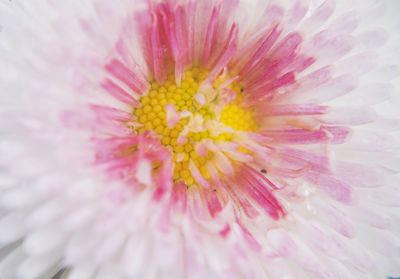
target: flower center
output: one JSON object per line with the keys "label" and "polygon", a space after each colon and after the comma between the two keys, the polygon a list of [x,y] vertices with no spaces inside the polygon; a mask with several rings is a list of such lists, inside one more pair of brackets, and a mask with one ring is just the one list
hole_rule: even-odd
{"label": "flower center", "polygon": [[[181,179],[189,186],[195,184],[198,173],[205,179],[210,179],[210,173],[205,164],[212,160],[214,155],[212,149],[213,142],[220,142],[233,141],[237,131],[256,131],[258,126],[253,117],[251,111],[240,106],[243,88],[226,74],[219,76],[210,86],[206,86],[206,79],[209,74],[207,70],[196,67],[186,70],[179,86],[175,83],[175,75],[169,75],[164,83],[160,84],[155,81],[151,81],[151,88],[148,93],[139,99],[141,106],[134,109],[133,113],[137,118],[139,124],[135,131],[139,134],[149,130],[154,132],[159,138],[161,143],[172,151],[174,166],[173,177],[174,181]],[[209,148],[201,148],[207,142]]]}

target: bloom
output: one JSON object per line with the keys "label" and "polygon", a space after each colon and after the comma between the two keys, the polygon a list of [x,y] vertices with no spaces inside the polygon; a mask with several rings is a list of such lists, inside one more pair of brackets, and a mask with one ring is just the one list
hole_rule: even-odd
{"label": "bloom", "polygon": [[[231,0],[207,1],[165,1],[93,1],[60,3],[45,0],[35,4],[12,2],[2,4],[5,15],[2,63],[9,69],[2,76],[5,95],[1,121],[4,132],[1,145],[2,191],[1,199],[4,215],[0,221],[0,239],[6,255],[0,265],[0,273],[9,278],[50,278],[61,268],[66,268],[69,278],[380,278],[386,275],[399,276],[398,199],[397,170],[398,146],[391,134],[399,124],[391,105],[393,86],[390,82],[399,72],[395,48],[397,39],[381,28],[378,13],[384,2],[368,3],[332,1],[275,1],[255,3]],[[374,106],[380,104],[385,113],[377,113]]]}

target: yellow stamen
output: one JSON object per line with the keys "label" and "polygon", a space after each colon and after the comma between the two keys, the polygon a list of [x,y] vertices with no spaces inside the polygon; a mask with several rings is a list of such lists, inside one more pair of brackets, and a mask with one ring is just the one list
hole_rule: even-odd
{"label": "yellow stamen", "polygon": [[[199,132],[192,131],[187,134],[187,141],[182,145],[178,145],[178,137],[183,132],[185,127],[189,122],[189,118],[183,118],[172,128],[167,127],[166,112],[165,107],[167,103],[173,104],[178,112],[185,111],[183,110],[192,112],[193,116],[201,115],[205,121],[212,120],[218,120],[227,126],[239,131],[257,131],[257,125],[252,116],[252,112],[241,107],[239,101],[242,89],[238,84],[232,83],[227,87],[236,93],[237,99],[233,102],[223,108],[220,115],[213,111],[209,105],[200,106],[194,98],[200,85],[208,75],[208,71],[197,67],[193,67],[185,72],[180,86],[175,85],[175,76],[169,75],[163,85],[159,84],[155,81],[151,81],[151,88],[149,92],[140,99],[141,106],[134,109],[133,114],[137,116],[138,122],[142,125],[135,130],[140,134],[147,130],[152,130],[160,136],[160,142],[171,150],[174,162],[174,168],[173,179],[176,180],[182,179],[189,186],[195,184],[195,179],[193,178],[189,169],[189,160],[193,161],[200,171],[204,178],[209,179],[210,175],[205,166],[206,161],[212,160],[213,154],[208,151],[206,156],[201,156],[195,152],[196,144],[205,139],[209,139],[223,141],[230,141],[233,136],[231,133],[221,133],[216,137],[212,137],[210,132],[206,130]],[[218,77],[213,85],[213,90],[217,90],[229,77]]]}

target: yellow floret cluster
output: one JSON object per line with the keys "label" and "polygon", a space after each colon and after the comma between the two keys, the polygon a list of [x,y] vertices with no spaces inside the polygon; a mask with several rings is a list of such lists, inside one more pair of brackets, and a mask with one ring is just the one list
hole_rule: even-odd
{"label": "yellow floret cluster", "polygon": [[220,118],[220,122],[226,125],[231,127],[236,130],[241,131],[257,131],[258,126],[254,119],[251,110],[246,110],[242,108],[237,104],[239,102],[233,102],[225,107],[222,111]]}
{"label": "yellow floret cluster", "polygon": [[[140,98],[141,106],[134,109],[133,113],[141,125],[136,131],[140,134],[148,130],[154,130],[160,137],[161,143],[173,152],[174,167],[173,180],[183,179],[188,186],[193,185],[195,181],[190,172],[189,167],[189,160],[192,160],[205,178],[211,178],[204,164],[212,158],[212,153],[208,152],[207,156],[199,156],[194,149],[196,143],[204,139],[231,140],[233,135],[226,133],[222,133],[217,138],[212,138],[208,130],[200,132],[188,134],[188,141],[183,145],[177,144],[178,136],[189,122],[189,117],[181,119],[172,129],[167,127],[165,106],[169,103],[174,105],[178,111],[188,110],[194,115],[201,114],[204,120],[219,119],[224,124],[237,130],[246,131],[252,131],[256,129],[256,124],[252,117],[252,113],[241,108],[236,101],[225,107],[220,116],[215,114],[207,105],[201,107],[194,98],[198,88],[209,73],[205,70],[197,67],[193,67],[185,72],[184,78],[182,80],[180,86],[176,86],[174,75],[169,75],[164,83],[161,85],[154,81],[151,82],[151,88],[147,94]],[[229,87],[239,95],[242,90],[238,85],[232,85]],[[217,79],[213,87],[216,88],[227,79]]]}

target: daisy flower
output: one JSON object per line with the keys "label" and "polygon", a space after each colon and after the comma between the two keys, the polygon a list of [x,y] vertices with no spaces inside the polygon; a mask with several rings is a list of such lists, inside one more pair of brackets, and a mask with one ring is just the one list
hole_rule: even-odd
{"label": "daisy flower", "polygon": [[400,211],[398,131],[400,124],[397,108],[399,101],[395,80],[400,72],[398,5],[396,1],[350,0],[269,0],[123,0],[107,1],[1,0],[0,5],[0,63],[1,67],[0,150],[0,277],[4,279],[30,279],[65,278],[71,279],[196,278],[297,278],[325,278],[362,279],[400,276]]}

